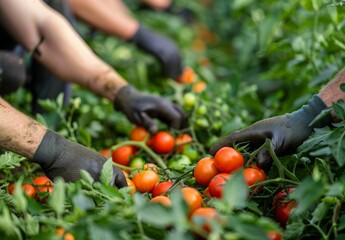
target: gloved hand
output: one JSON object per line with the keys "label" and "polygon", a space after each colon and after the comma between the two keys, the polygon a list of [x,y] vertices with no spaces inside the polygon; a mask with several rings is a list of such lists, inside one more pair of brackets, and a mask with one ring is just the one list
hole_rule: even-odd
{"label": "gloved hand", "polygon": [[152,118],[157,118],[168,124],[170,126],[176,129],[185,128],[187,121],[185,112],[177,106],[166,100],[160,97],[145,95],[137,91],[131,86],[128,85],[121,88],[118,92],[115,98],[114,105],[115,109],[123,112],[132,123],[142,126],[147,129],[150,133],[155,134],[158,130],[157,125]]}
{"label": "gloved hand", "polygon": [[139,25],[139,28],[132,38],[127,41],[134,43],[141,49],[151,54],[157,58],[161,64],[163,72],[166,76],[171,78],[175,80],[182,74],[182,63],[180,54],[178,49],[176,45],[172,41],[165,37],[161,36],[154,32]]}
{"label": "gloved hand", "polygon": [[[79,144],[68,140],[48,129],[33,157],[30,161],[33,162],[38,163],[49,178],[53,179],[58,176],[62,177],[66,182],[73,182],[80,179],[80,170],[82,169],[90,173],[90,174],[95,180],[99,179],[102,167],[106,160],[102,155]],[[110,184],[119,188],[127,186],[127,183],[125,177],[121,170],[113,166],[114,173],[113,178]]]}
{"label": "gloved hand", "polygon": [[[314,128],[318,128],[323,127],[331,123],[332,119],[330,115],[311,126],[310,124],[321,112],[323,110],[327,108],[325,104],[318,95],[314,95],[309,101],[307,105],[305,105],[300,109],[292,113],[266,119],[255,123],[247,128],[234,132],[222,139],[211,147],[210,154],[213,155],[221,148],[225,146],[231,146],[235,143],[245,142],[249,142],[251,147],[259,147],[265,142],[266,138],[271,139],[271,146],[273,151],[279,156],[291,153],[295,151],[299,145],[310,136]],[[258,154],[258,159],[257,163],[259,167],[266,171],[268,171],[272,164],[272,160],[268,152],[264,150]]]}
{"label": "gloved hand", "polygon": [[13,53],[6,51],[0,51],[0,95],[5,95],[13,92],[23,85],[25,82],[26,78],[26,74],[25,67],[23,61],[24,60]]}

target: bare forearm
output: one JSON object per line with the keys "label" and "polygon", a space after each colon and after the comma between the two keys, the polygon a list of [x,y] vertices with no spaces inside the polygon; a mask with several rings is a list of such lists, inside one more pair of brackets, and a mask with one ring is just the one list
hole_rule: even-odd
{"label": "bare forearm", "polygon": [[12,107],[7,102],[0,98],[0,148],[6,150],[11,151],[23,156],[30,158],[33,156],[37,148],[41,142],[44,135],[46,131],[46,128],[34,120],[23,114]]}
{"label": "bare forearm", "polygon": [[138,29],[139,25],[138,21],[133,18],[130,14],[126,6],[122,2],[121,0],[102,0],[98,1],[90,0],[69,0],[72,9],[76,16],[91,25],[109,34],[114,35],[121,38],[126,40],[133,36]]}
{"label": "bare forearm", "polygon": [[332,105],[332,103],[336,102],[341,99],[345,100],[345,93],[340,89],[340,85],[345,83],[345,68],[344,68],[325,86],[319,93],[320,98],[323,100],[328,107]]}
{"label": "bare forearm", "polygon": [[[4,24],[16,39],[29,50],[34,52],[34,56],[44,65],[62,80],[75,83],[87,88],[95,93],[108,99],[113,100],[119,88],[127,84],[125,80],[120,76],[108,65],[96,56],[72,28],[68,22],[59,14],[51,9],[39,0],[24,1],[16,0],[2,0],[0,3],[0,22]],[[18,14],[22,14],[21,18],[18,18]],[[38,45],[41,40],[42,42]]]}

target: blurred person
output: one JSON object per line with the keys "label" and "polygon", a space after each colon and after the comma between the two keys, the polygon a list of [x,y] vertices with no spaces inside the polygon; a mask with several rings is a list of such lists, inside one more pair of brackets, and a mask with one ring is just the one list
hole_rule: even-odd
{"label": "blurred person", "polygon": [[[234,143],[240,143],[245,142],[249,143],[250,147],[257,148],[264,144],[265,140],[270,138],[272,150],[279,156],[293,153],[312,133],[315,128],[319,128],[327,126],[336,120],[333,112],[316,121],[313,120],[324,110],[332,106],[332,104],[340,100],[345,100],[345,93],[340,89],[340,85],[345,83],[345,67],[323,88],[309,100],[307,104],[303,106],[298,110],[291,113],[273,117],[259,121],[248,127],[238,131],[236,131],[226,136],[211,147],[210,154],[213,155],[221,148],[227,146],[233,146]],[[272,160],[267,150],[264,150],[259,153],[257,162],[258,166],[267,171],[271,168]]]}
{"label": "blurred person", "polygon": [[175,80],[182,74],[182,62],[179,50],[173,41],[145,27],[132,17],[128,9],[121,0],[102,0],[98,1],[90,0],[68,0],[72,10],[76,17],[84,21],[90,25],[110,35],[118,37],[123,40],[132,43],[142,50],[152,55],[161,63],[162,71],[165,76]]}
{"label": "blurred person", "polygon": [[[9,47],[13,45],[12,39],[21,44],[40,63],[60,79],[66,82],[75,83],[112,102],[115,109],[124,113],[132,123],[145,127],[150,133],[155,133],[158,129],[156,122],[151,118],[156,118],[175,128],[182,128],[185,122],[185,114],[179,107],[160,97],[142,94],[129,84],[114,70],[107,64],[96,56],[82,40],[63,16],[39,0],[24,1],[16,0],[0,0],[0,26],[2,26],[0,46]],[[47,176],[51,179],[60,176],[66,181],[77,181],[80,177],[80,170],[87,170],[95,180],[99,178],[102,167],[106,160],[102,155],[77,143],[68,140],[48,129],[39,123],[15,109],[8,103],[0,97],[0,149],[11,151],[28,158],[30,162],[38,163]],[[21,83],[23,79],[23,63],[21,59],[14,56],[8,58],[8,53],[4,53],[0,61],[0,92],[5,93],[15,90],[18,86],[11,86],[13,82]],[[114,172],[111,184],[118,187],[122,187],[127,185],[124,175],[118,168],[113,167]],[[11,35],[5,35],[6,31]]]}

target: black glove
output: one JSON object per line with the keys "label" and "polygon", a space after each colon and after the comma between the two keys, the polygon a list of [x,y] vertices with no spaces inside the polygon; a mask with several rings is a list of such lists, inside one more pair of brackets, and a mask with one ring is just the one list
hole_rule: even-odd
{"label": "black glove", "polygon": [[[39,164],[47,176],[51,179],[59,176],[68,182],[73,182],[80,179],[80,170],[84,170],[90,173],[90,174],[95,180],[99,179],[101,170],[106,160],[102,155],[79,144],[68,140],[48,129],[42,140],[31,161]],[[113,178],[110,184],[119,188],[127,186],[127,183],[125,177],[121,170],[113,166],[114,173]]]}
{"label": "black glove", "polygon": [[[318,95],[314,95],[309,101],[307,105],[305,105],[300,109],[292,113],[270,118],[257,122],[246,128],[232,133],[213,145],[210,150],[210,154],[213,155],[221,148],[225,146],[231,146],[235,143],[244,142],[249,142],[251,147],[260,147],[265,142],[266,138],[271,139],[271,145],[274,152],[279,156],[286,154],[293,153],[297,148],[300,145],[310,136],[314,128],[324,127],[332,122],[331,116],[329,115],[316,123],[312,127],[310,124],[321,112],[323,110],[327,108],[325,104]],[[266,149],[258,154],[258,166],[267,171],[268,171],[272,164],[272,160]]]}
{"label": "black glove", "polygon": [[23,61],[24,60],[13,53],[6,51],[0,51],[0,95],[5,95],[13,92],[23,85],[25,83],[26,77],[26,72],[25,67]]}
{"label": "black glove", "polygon": [[157,125],[152,118],[157,118],[168,124],[170,126],[176,129],[185,128],[187,121],[185,112],[182,109],[168,101],[160,97],[145,95],[137,91],[132,87],[127,85],[121,88],[115,98],[114,105],[115,109],[123,112],[132,123],[142,126],[147,129],[150,133],[155,134],[158,130]]}
{"label": "black glove", "polygon": [[157,58],[161,64],[163,69],[163,73],[167,76],[175,80],[182,74],[182,63],[180,54],[178,49],[176,45],[172,41],[167,38],[163,37],[152,31],[143,27],[144,26],[139,26],[139,28],[132,38],[127,41],[132,42],[135,44],[141,49],[151,54]]}

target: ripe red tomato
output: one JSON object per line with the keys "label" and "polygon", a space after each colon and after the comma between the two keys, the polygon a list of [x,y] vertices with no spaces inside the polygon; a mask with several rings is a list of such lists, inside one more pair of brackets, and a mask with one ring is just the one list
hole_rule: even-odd
{"label": "ripe red tomato", "polygon": [[[274,197],[273,202],[273,207],[275,207],[275,213],[277,220],[282,224],[280,225],[285,226],[288,221],[289,218],[292,211],[296,208],[297,204],[294,200],[292,200],[288,201],[287,196],[285,189],[283,189]],[[293,188],[289,188],[288,191],[290,193],[296,189]]]}
{"label": "ripe red tomato", "polygon": [[169,198],[166,196],[157,196],[153,198],[149,201],[152,203],[161,203],[163,205],[168,207],[172,206],[172,202],[171,202],[170,198]]}
{"label": "ripe red tomato", "polygon": [[194,188],[190,187],[185,187],[181,189],[182,195],[184,199],[189,207],[189,213],[191,213],[195,211],[197,209],[201,207],[202,207],[202,197],[199,191]]}
{"label": "ripe red tomato", "polygon": [[138,190],[143,193],[144,192],[151,192],[156,184],[159,180],[158,174],[155,172],[151,170],[144,170],[137,173],[133,176],[132,180]]}
{"label": "ripe red tomato", "polygon": [[205,231],[209,232],[211,231],[211,227],[210,220],[213,219],[217,219],[218,215],[217,210],[214,208],[206,207],[202,207],[197,209],[192,213],[191,217],[191,221],[196,224],[198,220],[196,219],[200,218],[204,220],[205,221],[201,226]]}
{"label": "ripe red tomato", "polygon": [[134,183],[131,179],[127,178],[126,179],[126,180],[128,187],[132,188],[131,189],[130,194],[133,195],[136,191],[136,187]]}
{"label": "ripe red tomato", "polygon": [[282,238],[282,234],[280,232],[274,231],[269,231],[267,234],[268,239],[271,240],[281,240]]}
{"label": "ripe red tomato", "polygon": [[168,191],[173,184],[171,181],[165,181],[160,183],[155,186],[152,192],[152,196],[154,197],[159,196],[164,194],[164,196],[166,196],[165,192]]}
{"label": "ripe red tomato", "polygon": [[107,149],[103,149],[99,151],[100,154],[106,158],[109,158],[111,156],[110,151],[110,150],[108,147]]}
{"label": "ripe red tomato", "polygon": [[184,133],[182,134],[175,139],[175,143],[176,147],[175,148],[176,152],[181,153],[182,153],[185,147],[189,145],[192,140],[192,137],[188,134]]}
{"label": "ripe red tomato", "polygon": [[141,141],[145,140],[145,139],[149,134],[149,132],[144,128],[139,126],[135,126],[132,130],[130,134],[130,139],[133,141]]}
{"label": "ripe red tomato", "polygon": [[162,154],[166,154],[170,152],[174,149],[175,141],[174,137],[169,133],[167,132],[160,132],[156,134],[153,139],[153,146],[152,146],[155,152]]}
{"label": "ripe red tomato", "polygon": [[199,161],[196,165],[194,171],[194,175],[195,179],[198,183],[206,186],[209,184],[213,177],[217,175],[218,174],[218,170],[217,169],[213,158],[209,157],[205,157],[200,160]]}
{"label": "ripe red tomato", "polygon": [[[23,189],[25,194],[29,197],[35,197],[36,195],[36,189],[30,184],[22,184],[22,189]],[[8,192],[11,196],[12,195],[15,187],[15,185],[16,184],[12,183],[8,186]]]}
{"label": "ripe red tomato", "polygon": [[123,146],[117,149],[112,152],[112,158],[113,162],[126,166],[128,166],[130,162],[131,157],[135,152],[135,150],[133,146],[127,145],[128,146]]}
{"label": "ripe red tomato", "polygon": [[[244,179],[248,186],[250,186],[258,182],[264,181],[266,178],[266,177],[261,170],[254,168],[245,168],[243,171],[243,173]],[[259,188],[256,187],[254,190]]]}
{"label": "ripe red tomato", "polygon": [[217,169],[221,172],[226,173],[230,173],[240,168],[244,165],[244,159],[242,155],[238,151],[231,147],[224,147],[217,151],[217,152],[214,157],[214,159]]}
{"label": "ripe red tomato", "polygon": [[209,192],[212,197],[220,198],[222,197],[223,187],[223,186],[230,177],[231,175],[228,173],[220,173],[213,177],[209,184],[208,189],[209,187]]}

